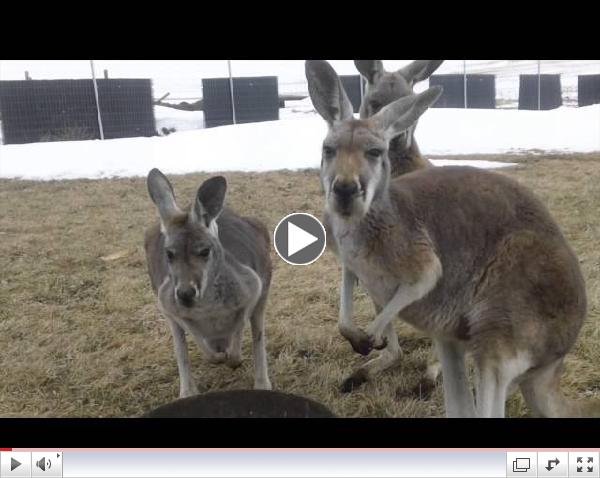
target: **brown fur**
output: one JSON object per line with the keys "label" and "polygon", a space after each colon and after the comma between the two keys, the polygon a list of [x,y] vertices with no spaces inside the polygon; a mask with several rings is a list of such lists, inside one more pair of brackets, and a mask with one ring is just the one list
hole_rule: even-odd
{"label": "brown fur", "polygon": [[[442,61],[438,60],[417,60],[395,72],[389,72],[385,70],[380,60],[356,60],[354,64],[367,81],[368,87],[360,108],[360,118],[366,118],[371,117],[389,104],[403,97],[413,94],[415,83],[425,80],[441,65]],[[414,137],[415,129],[414,126],[406,133],[391,140],[388,155],[391,167],[391,176],[396,177],[414,171],[434,166],[431,162],[422,156]]]}
{"label": "brown fur", "polygon": [[390,171],[392,177],[397,177],[418,170],[433,167],[432,163],[422,155],[414,138],[410,147],[407,148],[402,138],[396,138],[390,142],[388,155],[390,159],[391,170]]}
{"label": "brown fur", "polygon": [[[370,126],[367,119],[384,107],[398,99],[413,93],[413,78],[406,78],[409,68],[393,73],[385,72],[383,66],[379,60],[355,60],[356,66],[369,83],[368,91],[363,99],[360,110],[360,120],[355,122],[354,128]],[[422,155],[414,137],[415,127],[408,132],[391,140],[388,146],[388,155],[390,166],[390,176],[394,178],[411,172],[433,167],[432,163]],[[327,244],[329,249],[336,253],[336,244],[331,239],[331,226],[328,221],[328,216],[324,214],[323,221],[327,236]],[[440,65],[436,65],[433,70],[427,72],[428,77]],[[419,77],[417,81],[422,81],[425,77]],[[379,63],[375,68],[372,63]],[[408,133],[411,138],[407,143]]]}
{"label": "brown fur", "polygon": [[[465,343],[478,362],[496,363],[525,351],[532,359],[531,372],[562,359],[573,347],[586,315],[586,290],[577,258],[545,207],[532,193],[509,178],[490,172],[469,168],[452,167],[420,171],[397,178],[390,185],[391,208],[378,209],[375,204],[362,221],[355,242],[364,245],[370,266],[399,284],[409,284],[417,280],[430,252],[439,257],[444,272],[436,287],[425,297],[403,309],[399,317],[431,335]],[[555,396],[553,404],[537,412],[546,415],[587,415],[599,413],[597,404],[573,404],[560,397],[558,372],[545,384],[547,393]],[[531,405],[533,391],[524,395]]]}
{"label": "brown fur", "polygon": [[[452,167],[414,173],[395,180],[389,185],[393,211],[369,212],[364,222],[390,224],[388,228],[366,226],[366,232],[373,255],[386,271],[402,281],[411,282],[418,273],[424,252],[431,248],[441,260],[444,273],[434,290],[424,299],[407,307],[402,313],[403,319],[428,332],[447,334],[456,339],[466,338],[476,353],[488,354],[496,341],[510,337],[515,347],[530,349],[539,365],[546,364],[567,353],[573,345],[585,316],[586,306],[585,286],[576,257],[544,205],[529,191],[507,177],[473,168]],[[467,317],[466,323],[461,323],[461,317]]]}
{"label": "brown fur", "polygon": [[[447,413],[454,416],[504,417],[506,399],[511,385],[521,383],[525,398],[534,411],[549,416],[600,412],[596,405],[572,406],[563,399],[558,386],[562,361],[574,344],[586,316],[587,299],[583,276],[576,256],[545,206],[527,189],[507,177],[489,171],[465,167],[427,168],[391,179],[387,150],[373,156],[371,144],[409,130],[442,93],[436,86],[420,94],[395,101],[360,126],[350,114],[339,114],[348,110],[346,94],[339,90],[322,91],[320,83],[335,84],[336,73],[326,62],[306,62],[312,101],[329,126],[320,175],[325,192],[328,221],[343,266],[339,328],[356,350],[368,352],[396,339],[392,324],[396,316],[434,337],[442,362]],[[354,277],[366,288],[379,313],[363,331],[352,324],[352,281]],[[464,364],[464,351],[473,353],[478,374],[477,399],[474,404]],[[348,148],[353,151],[355,170],[339,167]],[[390,363],[390,355],[371,361],[373,371]]]}

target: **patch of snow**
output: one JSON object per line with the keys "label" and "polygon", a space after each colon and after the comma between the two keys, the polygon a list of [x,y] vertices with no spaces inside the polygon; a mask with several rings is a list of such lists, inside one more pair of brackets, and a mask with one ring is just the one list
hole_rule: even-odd
{"label": "patch of snow", "polygon": [[162,129],[165,128],[169,131],[172,127],[177,131],[182,131],[195,130],[204,128],[204,115],[203,111],[186,111],[163,106],[154,106],[154,112],[157,131],[162,135]]}
{"label": "patch of snow", "polygon": [[[164,137],[134,138],[99,141],[55,142],[0,146],[0,177],[43,180],[58,179],[145,176],[151,168],[157,167],[169,174],[183,174],[193,172],[240,171],[265,171],[287,169],[319,168],[322,142],[327,130],[326,122],[314,113],[307,112],[277,121],[243,124],[196,130],[181,131]],[[416,136],[423,155],[495,154],[527,152],[531,150],[557,152],[581,152],[600,151],[600,104],[581,108],[561,108],[549,111],[430,109],[419,121]],[[474,162],[469,164],[481,167],[506,167],[507,163]],[[174,110],[186,125],[190,113]],[[435,160],[436,164],[443,165],[445,160]]]}

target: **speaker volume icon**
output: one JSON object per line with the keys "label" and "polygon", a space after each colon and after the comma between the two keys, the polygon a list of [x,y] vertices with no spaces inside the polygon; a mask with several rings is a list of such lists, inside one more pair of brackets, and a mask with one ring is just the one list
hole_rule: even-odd
{"label": "speaker volume icon", "polygon": [[43,457],[38,461],[36,463],[36,467],[40,468],[43,472],[44,471],[51,468],[51,460],[44,457]]}

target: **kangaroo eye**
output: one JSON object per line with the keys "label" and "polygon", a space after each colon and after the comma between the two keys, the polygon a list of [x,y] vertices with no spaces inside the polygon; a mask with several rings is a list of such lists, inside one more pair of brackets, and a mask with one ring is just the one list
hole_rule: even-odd
{"label": "kangaroo eye", "polygon": [[377,148],[370,148],[366,153],[367,157],[374,159],[376,159],[380,157],[381,156],[383,152],[381,149]]}
{"label": "kangaroo eye", "polygon": [[323,149],[323,154],[326,159],[330,159],[334,157],[336,153],[336,152],[335,148],[328,146],[324,146]]}
{"label": "kangaroo eye", "polygon": [[206,247],[208,248],[204,248],[196,252],[196,254],[197,256],[205,258],[209,256],[210,252],[210,248]]}
{"label": "kangaroo eye", "polygon": [[171,261],[174,259],[175,255],[175,254],[172,250],[168,249],[166,249],[166,255],[168,260]]}

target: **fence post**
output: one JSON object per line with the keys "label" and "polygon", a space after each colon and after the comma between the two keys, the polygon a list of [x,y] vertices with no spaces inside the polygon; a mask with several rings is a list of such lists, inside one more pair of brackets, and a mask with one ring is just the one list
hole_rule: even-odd
{"label": "fence post", "polygon": [[25,80],[31,80],[31,78],[28,71],[25,71]]}
{"label": "fence post", "polygon": [[106,69],[104,69],[104,79],[108,79],[109,78],[108,74],[108,70]]}
{"label": "fence post", "polygon": [[101,114],[99,100],[97,84],[93,60],[90,60],[90,64],[91,68],[94,91],[97,110],[98,121],[100,136],[101,140],[104,140],[104,135]]}
{"label": "fence post", "polygon": [[538,83],[537,94],[538,92],[538,97],[537,101],[538,105],[538,112],[541,108],[541,78],[540,73],[541,67],[540,62],[541,64],[541,60],[537,60],[537,64],[538,68],[537,69]]}
{"label": "fence post", "polygon": [[230,86],[231,99],[232,107],[232,115],[233,123],[235,126],[236,122],[236,115],[234,97],[233,83],[231,69],[231,61],[227,59],[229,76]]}
{"label": "fence post", "polygon": [[463,60],[463,83],[464,103],[464,107],[466,110],[468,106],[467,101],[467,81],[466,64],[466,60]]}

